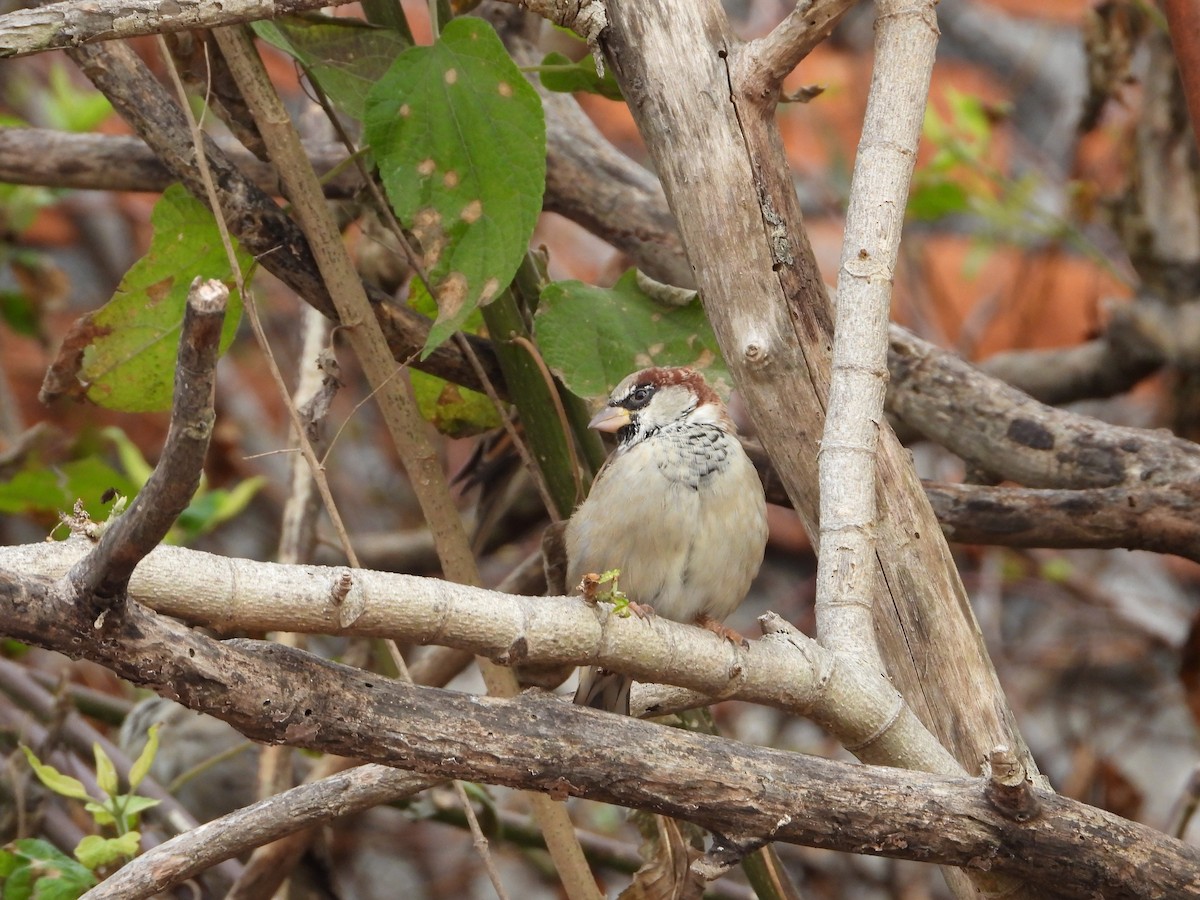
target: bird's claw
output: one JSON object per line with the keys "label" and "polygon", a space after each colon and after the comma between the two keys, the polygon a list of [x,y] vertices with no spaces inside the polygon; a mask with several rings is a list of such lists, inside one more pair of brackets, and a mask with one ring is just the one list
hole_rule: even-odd
{"label": "bird's claw", "polygon": [[695,624],[712,632],[736,645],[740,645],[744,649],[749,648],[749,642],[742,634],[705,614],[701,614],[695,618]]}

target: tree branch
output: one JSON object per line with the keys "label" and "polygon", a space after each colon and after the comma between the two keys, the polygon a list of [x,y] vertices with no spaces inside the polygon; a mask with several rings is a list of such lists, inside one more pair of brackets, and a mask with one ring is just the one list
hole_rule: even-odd
{"label": "tree branch", "polygon": [[155,0],[103,0],[81,4],[72,0],[32,8],[15,10],[0,17],[0,58],[9,58],[48,50],[69,48],[92,42],[124,39],[144,35],[214,27],[264,19],[348,3],[353,0],[175,0],[167,5]]}
{"label": "tree branch", "polygon": [[790,12],[768,35],[750,42],[745,49],[746,87],[749,92],[757,91],[764,102],[776,103],[784,79],[815,47],[829,36],[838,22],[858,0],[799,0]]}
{"label": "tree branch", "polygon": [[1167,434],[1105,424],[1085,416],[1045,406],[1021,392],[986,375],[953,354],[927,343],[900,326],[891,329],[892,375],[896,388],[889,397],[889,410],[920,429],[926,436],[993,474],[1036,488],[1091,488],[1119,486],[1164,486],[1200,476],[1200,445]]}
{"label": "tree branch", "polygon": [[880,591],[875,539],[878,521],[876,464],[880,431],[888,428],[883,412],[886,385],[891,292],[907,200],[936,48],[937,29],[932,4],[879,0],[873,71],[862,137],[856,155],[838,275],[836,317],[827,414],[819,451],[820,521],[816,605],[819,639],[830,649],[851,654],[884,670],[874,632],[873,599]]}
{"label": "tree branch", "polygon": [[[806,236],[775,120],[742,82],[739,49],[715,0],[676,0],[651,4],[609,0],[610,27],[603,36],[610,61],[672,204],[709,318],[751,417],[803,520],[812,527],[817,513],[816,457],[827,392],[833,312]],[[886,589],[876,599],[879,630],[890,674],[918,715],[963,765],[973,766],[996,744],[1025,748],[982,644],[965,592],[906,452],[892,436],[881,440],[879,564]]]}
{"label": "tree branch", "polygon": [[94,598],[105,608],[122,597],[134,569],[143,558],[159,544],[187,505],[198,487],[214,422],[215,371],[229,290],[217,280],[203,281],[197,276],[189,289],[181,331],[170,425],[159,463],[127,511],[108,522],[96,548],[70,570],[66,577],[80,594]]}
{"label": "tree branch", "polygon": [[[65,132],[49,129],[0,126],[0,182],[86,190],[161,192],[177,180],[140,138],[134,136]],[[314,168],[322,177],[326,196],[341,199],[353,196],[362,186],[356,170],[347,169],[330,178],[324,178],[347,160],[345,147],[334,144],[308,144],[305,148]],[[260,160],[230,138],[216,138],[215,142],[225,155],[259,189],[270,196],[283,196],[278,174],[272,164]]]}
{"label": "tree branch", "polygon": [[1175,554],[1200,563],[1200,489],[1194,481],[1152,487],[1126,486],[1077,490],[1048,490],[939,483],[925,483],[926,491],[948,539],[959,543],[1024,547],[1063,548],[1123,548]]}
{"label": "tree branch", "polygon": [[[766,620],[767,637],[743,649],[703,629],[658,618],[647,621],[614,615],[609,606],[593,607],[578,598],[515,596],[430,578],[339,568],[294,566],[229,559],[177,548],[160,547],[143,560],[130,583],[130,596],[164,614],[226,632],[285,631],[367,637],[388,637],[419,644],[435,643],[464,650],[508,666],[599,664],[649,682],[664,680],[702,692],[708,702],[736,698],[771,705],[811,717],[832,730],[864,760],[948,772],[962,771],[904,708],[893,685],[879,673],[850,659],[839,660],[775,616]],[[89,548],[82,538],[60,543],[0,548],[0,568],[56,578]],[[286,606],[277,601],[282,595],[292,599]]]}
{"label": "tree branch", "polygon": [[[1200,852],[1150,829],[1050,793],[1035,791],[1041,812],[1021,823],[991,805],[989,779],[949,778],[890,768],[850,765],[672,729],[578,707],[533,692],[505,700],[405,685],[276,645],[246,640],[217,642],[131,603],[96,627],[67,584],[5,573],[0,578],[0,619],[16,637],[77,657],[84,655],[123,676],[227,721],[251,738],[380,762],[436,778],[461,778],[647,809],[694,822],[738,842],[766,838],[852,852],[921,860],[1025,877],[1064,896],[1124,898],[1200,896]],[[694,786],[681,797],[678,784]]]}
{"label": "tree branch", "polygon": [[151,897],[193,878],[222,861],[243,855],[251,850],[301,830],[410,796],[439,781],[380,765],[362,765],[309,784],[305,784],[196,827],[144,853],[120,869],[86,895],[91,900],[138,900]]}

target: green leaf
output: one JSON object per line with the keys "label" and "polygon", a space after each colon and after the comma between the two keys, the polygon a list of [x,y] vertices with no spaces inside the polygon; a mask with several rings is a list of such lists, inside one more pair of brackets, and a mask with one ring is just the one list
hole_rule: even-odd
{"label": "green leaf", "polygon": [[970,208],[970,201],[966,191],[961,184],[945,180],[919,179],[909,198],[907,212],[913,219],[927,221],[934,221],[953,214],[966,213]]}
{"label": "green leaf", "polygon": [[1066,583],[1074,576],[1076,570],[1071,561],[1064,557],[1058,557],[1045,561],[1040,568],[1040,575],[1049,582]]}
{"label": "green leaf", "polygon": [[994,242],[978,239],[970,241],[967,252],[963,260],[962,271],[964,277],[971,280],[978,278],[985,264],[994,256],[996,249]]}
{"label": "green leaf", "polygon": [[546,55],[537,71],[542,83],[547,90],[566,93],[583,92],[596,94],[615,101],[623,101],[623,96],[610,68],[606,67],[605,75],[602,77],[597,74],[594,59],[590,56],[585,56],[577,62],[573,62],[564,54],[553,52]]}
{"label": "green leaf", "polygon": [[[32,225],[40,211],[55,202],[59,195],[45,187],[7,184],[1,184],[0,189],[0,223],[7,233],[15,234],[25,231]],[[10,245],[4,247],[7,256],[19,258],[24,255],[36,257],[36,253]]]}
{"label": "green leaf", "polygon": [[135,492],[136,488],[130,480],[95,455],[48,468],[37,460],[31,460],[29,465],[6,482],[0,482],[0,513],[26,514],[34,512],[54,513],[71,509],[76,499],[83,500],[85,509],[94,521],[101,521],[106,515],[105,505],[99,500],[106,490],[113,488],[128,496]]}
{"label": "green leaf", "polygon": [[74,900],[97,883],[95,876],[86,868],[44,840],[26,838],[9,843],[0,854],[0,883],[3,900],[25,900],[30,897],[39,900]]}
{"label": "green leaf", "polygon": [[161,723],[155,722],[147,731],[147,743],[131,766],[129,780],[131,788],[136,789],[148,774],[158,750]]}
{"label": "green leaf", "polygon": [[[191,282],[197,276],[222,279],[232,290],[223,328],[221,349],[227,348],[236,331],[242,307],[215,223],[207,209],[176,184],[166,190],[151,215],[155,234],[147,254],[128,271],[111,300],[91,316],[91,341],[84,353],[80,377],[88,386],[87,397],[102,406],[125,411],[150,411],[170,407],[180,327]],[[250,255],[239,250],[239,266],[246,272],[251,262]]]}
{"label": "green leaf", "polygon": [[44,98],[40,106],[47,119],[47,125],[58,130],[77,132],[90,132],[112,113],[112,107],[106,96],[97,90],[77,88],[66,68],[58,62],[51,67],[49,79],[50,97]]}
{"label": "green leaf", "polygon": [[355,18],[315,16],[285,16],[270,20],[261,20],[251,24],[258,37],[297,59],[339,110],[361,122],[369,92],[399,54],[412,45],[398,31],[369,24]]}
{"label": "green leaf", "polygon": [[97,783],[100,788],[109,798],[114,797],[118,794],[119,786],[117,773],[112,761],[104,751],[97,741],[93,747]]}
{"label": "green leaf", "polygon": [[241,513],[266,482],[264,476],[255,476],[238,483],[232,490],[217,489],[207,490],[202,486],[185,511],[179,517],[177,523],[187,540],[207,533]]}
{"label": "green leaf", "polygon": [[501,420],[492,401],[485,395],[413,369],[410,374],[413,390],[421,415],[435,426],[441,433],[453,438],[469,437],[500,427]]}
{"label": "green leaf", "polygon": [[79,863],[92,870],[136,856],[140,845],[140,834],[136,831],[130,831],[119,837],[107,838],[96,835],[85,836],[75,848],[74,854]]}
{"label": "green leaf", "polygon": [[101,435],[112,443],[116,451],[123,470],[138,490],[145,485],[153,471],[153,467],[147,462],[141,451],[133,442],[122,429],[116,426],[110,426],[101,430]]}
{"label": "green leaf", "polygon": [[951,89],[947,91],[946,98],[952,114],[953,121],[958,130],[963,133],[970,143],[984,147],[990,143],[994,129],[993,113],[979,96]]}
{"label": "green leaf", "polygon": [[61,796],[88,801],[92,799],[80,781],[62,773],[52,766],[41,762],[28,747],[22,745],[21,748],[39,780],[50,790]]}
{"label": "green leaf", "polygon": [[36,337],[38,333],[38,307],[25,294],[14,291],[0,291],[0,320],[16,333],[28,337]]}
{"label": "green leaf", "polygon": [[363,124],[396,215],[418,240],[439,312],[424,349],[426,356],[455,331],[478,306],[487,303],[509,284],[521,261],[540,212],[545,179],[545,125],[539,97],[509,57],[491,26],[478,18],[462,17],[448,22],[437,44],[404,51],[369,95]]}
{"label": "green leaf", "polygon": [[[436,376],[410,369],[411,383],[420,414],[442,433],[452,437],[467,437],[485,432],[501,425],[500,417],[490,399],[485,395],[454,384]],[[411,308],[429,317],[437,316],[437,304],[418,281],[411,286],[408,303]],[[483,330],[483,314],[477,309],[460,324],[460,330],[479,335]]]}
{"label": "green leaf", "polygon": [[629,373],[649,365],[690,365],[704,372],[709,383],[723,395],[733,387],[715,339],[698,299],[682,307],[663,306],[649,297],[637,286],[636,271],[630,269],[611,289],[599,288],[576,281],[556,282],[544,287],[535,323],[537,342],[548,365],[572,392],[584,398],[604,395]]}
{"label": "green leaf", "polygon": [[117,823],[117,818],[112,811],[107,800],[103,802],[92,800],[85,803],[85,810],[92,816],[93,820],[98,826],[103,827],[115,826]]}
{"label": "green leaf", "polygon": [[124,821],[124,826],[127,831],[132,831],[136,826],[142,812],[159,804],[160,800],[133,794],[119,796],[118,801],[120,813]]}

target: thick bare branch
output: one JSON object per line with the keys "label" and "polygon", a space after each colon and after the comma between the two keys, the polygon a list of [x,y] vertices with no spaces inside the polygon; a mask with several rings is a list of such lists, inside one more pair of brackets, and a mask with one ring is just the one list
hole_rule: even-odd
{"label": "thick bare branch", "polygon": [[1126,548],[1174,554],[1200,562],[1200,488],[1194,480],[1169,485],[1149,487],[1129,486],[1080,490],[1052,490],[932,483],[926,483],[926,490],[947,538],[960,543],[1045,548]]}
{"label": "thick bare branch", "polygon": [[[130,596],[164,614],[189,622],[239,632],[284,631],[378,637],[455,647],[507,665],[599,664],[646,681],[666,680],[696,690],[713,699],[737,698],[773,705],[816,718],[866,760],[946,772],[962,771],[904,709],[893,686],[877,672],[849,660],[836,661],[812,640],[774,620],[766,625],[769,636],[743,649],[707,631],[658,618],[647,621],[613,614],[610,607],[593,608],[578,598],[514,596],[430,578],[349,569],[283,565],[231,559],[162,546],[143,560],[130,583]],[[57,577],[88,549],[81,540],[0,549],[0,567]],[[293,599],[285,606],[277,601],[282,595]]]}
{"label": "thick bare branch", "polygon": [[[980,370],[1026,393],[1043,403],[1056,406],[1087,399],[1112,397],[1124,392],[1161,368],[1164,363],[1186,362],[1185,354],[1194,354],[1200,340],[1187,341],[1186,337],[1200,337],[1200,316],[1193,312],[1191,305],[1166,307],[1147,298],[1140,298],[1135,302],[1115,307],[1105,331],[1098,337],[1075,346],[1048,349],[1016,350],[999,353],[978,364]],[[1191,328],[1184,327],[1188,320],[1196,320]]]}
{"label": "thick bare branch", "polygon": [[[97,627],[64,583],[0,572],[0,619],[17,637],[76,656],[84,655],[125,677],[228,721],[249,737],[379,762],[437,778],[462,778],[648,809],[697,823],[717,834],[800,843],[852,852],[921,860],[1021,876],[1061,896],[1125,898],[1200,896],[1200,852],[1163,834],[1053,794],[1036,790],[1039,814],[1019,823],[990,803],[988,778],[948,778],[893,768],[852,765],[687,732],[582,708],[533,692],[505,700],[406,685],[276,645],[244,640],[217,642],[131,603]],[[694,788],[681,797],[677,785],[687,783]]]}
{"label": "thick bare branch", "polygon": [[[64,132],[49,129],[0,126],[0,182],[90,190],[135,191],[161,192],[178,180],[141,139],[133,136]],[[272,165],[258,159],[229,138],[217,138],[216,143],[238,169],[265,194],[282,196],[278,174]],[[340,144],[307,145],[308,155],[318,173],[324,177],[347,160],[347,152]],[[357,172],[348,169],[322,183],[327,197],[336,198],[352,197],[362,186]]]}
{"label": "thick bare branch", "polygon": [[0,58],[14,57],[49,50],[73,47],[92,42],[131,38],[136,36],[234,24],[340,5],[352,0],[174,0],[169,5],[156,0],[102,0],[86,3],[66,1],[15,11],[0,16]]}
{"label": "thick bare branch", "polygon": [[819,453],[820,519],[816,605],[819,637],[824,645],[883,667],[874,633],[872,604],[879,590],[875,540],[878,520],[876,463],[880,430],[887,430],[883,410],[886,384],[891,293],[906,205],[930,80],[938,35],[932,3],[879,0],[874,65],[862,137],[856,157],[838,275],[836,319],[827,415]]}
{"label": "thick bare branch", "polygon": [[[604,37],[610,61],[672,204],[708,315],[759,434],[811,534],[817,511],[816,457],[827,392],[833,312],[808,242],[774,118],[742,84],[739,48],[718,3],[677,0],[650,4],[609,1],[610,27]],[[881,440],[879,558],[886,590],[877,599],[878,625],[890,674],[925,723],[965,766],[973,766],[995,745],[1023,746],[982,643],[957,571],[905,451],[890,433]]]}
{"label": "thick bare branch", "polygon": [[994,474],[1036,488],[1087,488],[1123,486],[1164,486],[1200,475],[1200,446],[1168,434],[1110,425],[1088,417],[1045,406],[1016,389],[988,376],[951,353],[931,345],[899,326],[891,327],[892,363],[890,367],[896,388],[889,396],[889,410],[919,429],[931,439]]}

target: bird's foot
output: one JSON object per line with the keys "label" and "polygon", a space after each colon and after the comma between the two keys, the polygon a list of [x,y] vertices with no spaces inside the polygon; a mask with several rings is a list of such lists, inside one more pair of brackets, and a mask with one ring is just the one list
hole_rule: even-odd
{"label": "bird's foot", "polygon": [[657,614],[652,605],[638,603],[633,601],[629,601],[626,608],[627,612],[631,612],[639,618],[644,619],[648,619],[653,617]]}
{"label": "bird's foot", "polygon": [[749,648],[749,641],[738,632],[706,614],[701,614],[695,618],[695,624],[744,648]]}

